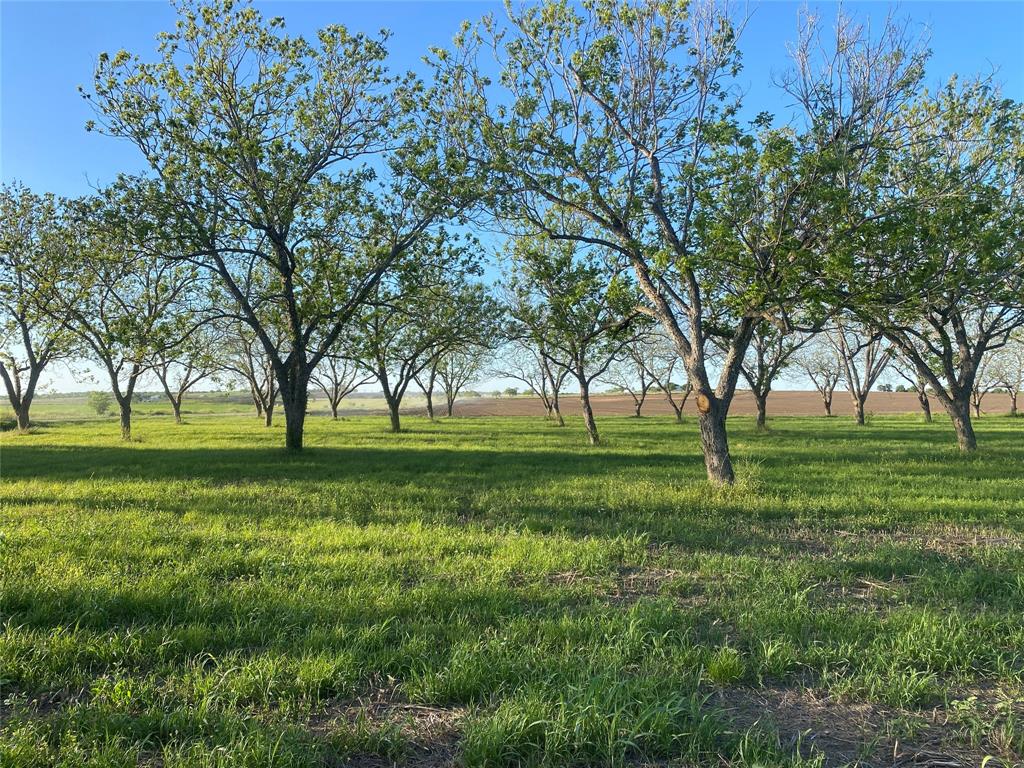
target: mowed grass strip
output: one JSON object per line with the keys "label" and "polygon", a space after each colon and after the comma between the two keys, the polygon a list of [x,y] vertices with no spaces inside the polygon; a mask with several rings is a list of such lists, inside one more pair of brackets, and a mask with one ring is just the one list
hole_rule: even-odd
{"label": "mowed grass strip", "polygon": [[669,764],[800,765],[939,755],[968,764],[1013,765],[1024,749],[1024,420],[981,418],[977,456],[959,456],[948,424],[885,416],[860,429],[842,419],[780,418],[762,435],[744,418],[729,425],[741,483],[723,490],[706,485],[695,425],[658,418],[601,420],[604,446],[586,447],[581,421],[562,429],[532,419],[406,419],[407,432],[391,435],[383,418],[311,419],[303,455],[286,455],[280,427],[265,429],[253,418],[197,417],[181,427],[156,418],[140,421],[137,442],[121,444],[111,423],[53,424],[26,436],[3,434],[0,538],[0,765],[294,766],[351,764],[578,765]]}

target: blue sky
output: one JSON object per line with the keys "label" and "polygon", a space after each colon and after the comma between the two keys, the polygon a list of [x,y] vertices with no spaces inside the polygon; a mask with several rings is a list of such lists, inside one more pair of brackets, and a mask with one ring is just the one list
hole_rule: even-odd
{"label": "blue sky", "polygon": [[[151,59],[155,54],[157,32],[172,28],[175,16],[170,4],[161,0],[125,0],[98,2],[87,0],[0,0],[0,177],[5,182],[18,180],[38,191],[77,196],[112,180],[119,171],[143,171],[136,149],[126,143],[83,130],[92,113],[77,91],[77,85],[89,86],[97,55],[123,48]],[[994,73],[1008,97],[1024,101],[1024,1],[960,2],[909,2],[897,6],[882,2],[845,3],[845,10],[868,22],[879,23],[891,10],[929,35],[933,53],[926,82],[935,86],[956,72],[963,76]],[[341,23],[354,30],[372,33],[385,27],[394,33],[389,47],[393,69],[422,69],[421,57],[432,46],[446,46],[464,19],[474,20],[488,12],[502,13],[501,3],[475,0],[391,1],[281,0],[256,3],[266,16],[283,16],[291,33],[311,34],[326,24]],[[836,15],[836,3],[776,2],[750,3],[751,19],[740,40],[745,65],[739,80],[746,92],[745,109],[752,115],[763,110],[785,114],[787,104],[770,80],[788,67],[786,43],[795,37],[798,13],[806,4],[827,19]],[[59,389],[82,388],[61,373],[52,381]]]}

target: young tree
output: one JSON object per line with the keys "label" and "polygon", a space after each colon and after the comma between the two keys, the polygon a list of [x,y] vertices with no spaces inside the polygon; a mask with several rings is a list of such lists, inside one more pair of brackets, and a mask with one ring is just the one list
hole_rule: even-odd
{"label": "young tree", "polygon": [[865,423],[865,403],[875,383],[890,363],[893,352],[879,333],[859,328],[848,320],[840,320],[833,329],[825,331],[825,335],[835,350],[854,409],[856,423],[862,427]]}
{"label": "young tree", "polygon": [[278,395],[277,382],[272,362],[266,354],[265,349],[253,331],[243,322],[235,320],[223,323],[223,335],[224,343],[220,363],[222,370],[242,380],[248,389],[255,408],[257,417],[263,418],[265,427],[272,426],[274,411]]}
{"label": "young tree", "polygon": [[493,302],[484,287],[471,279],[479,269],[475,250],[440,235],[427,241],[426,237],[401,265],[377,285],[370,304],[363,308],[358,318],[358,330],[350,345],[351,355],[362,368],[373,373],[381,387],[389,410],[392,432],[401,431],[400,406],[408,387],[422,371],[444,351],[473,338],[484,321],[493,311]]}
{"label": "young tree", "polygon": [[324,357],[312,375],[311,382],[323,392],[328,401],[333,420],[338,420],[338,411],[343,399],[361,386],[374,380],[373,376],[367,374],[353,361],[343,354],[333,354]]}
{"label": "young tree", "polygon": [[177,346],[191,331],[189,325],[194,317],[191,292],[196,284],[195,268],[188,264],[149,255],[123,226],[120,211],[123,200],[115,191],[104,198],[79,204],[76,216],[81,228],[82,251],[75,257],[74,268],[55,289],[61,300],[53,309],[54,317],[66,317],[70,331],[108,375],[112,394],[119,408],[122,440],[131,439],[132,400],[139,380],[155,363],[161,353]]}
{"label": "young tree", "polygon": [[989,373],[990,378],[1000,386],[1005,389],[1010,399],[1010,416],[1018,416],[1018,395],[1024,387],[1024,332],[1018,331],[1011,335],[1006,344],[1001,348],[992,353],[993,358],[990,364]]}
{"label": "young tree", "polygon": [[925,423],[931,423],[932,416],[927,383],[917,370],[915,365],[896,352],[893,356],[893,368],[899,377],[912,386],[917,396]]}
{"label": "young tree", "polygon": [[453,414],[455,402],[463,388],[479,377],[492,350],[487,346],[467,346],[443,354],[437,367],[437,376],[441,383],[445,398],[446,408],[446,416],[450,418]]}
{"label": "young tree", "polygon": [[[749,136],[735,125],[729,83],[739,68],[735,25],[721,3],[647,2],[632,3],[597,0],[578,6],[553,1],[511,8],[506,29],[489,20],[460,36],[453,52],[436,52],[436,66],[451,113],[464,116],[469,156],[494,189],[502,217],[520,220],[556,239],[606,247],[629,263],[650,310],[674,344],[696,393],[702,445],[709,480],[719,483],[734,482],[725,422],[754,326],[767,316],[782,317],[809,274],[798,256],[816,242],[845,237],[837,228],[807,227],[808,205],[817,201],[827,166],[814,158],[826,150],[864,156],[873,142],[862,140],[870,122],[885,118],[878,109],[863,110],[861,102],[888,106],[898,101],[890,92],[910,90],[908,78],[877,76],[882,63],[865,68],[851,67],[845,74],[858,103],[841,105],[839,117],[852,129],[810,146],[787,130],[771,130],[762,119]],[[727,350],[715,385],[708,367],[709,340],[717,335]],[[478,62],[480,50],[495,51],[500,74],[496,90]],[[866,40],[844,41],[845,48],[868,60],[874,52]],[[897,73],[914,62],[886,60]],[[744,180],[734,186],[715,183],[722,178]],[[575,224],[581,216],[592,224],[585,231]]]}
{"label": "young tree", "polygon": [[509,314],[517,327],[516,334],[541,352],[552,367],[564,369],[576,379],[588,437],[592,446],[600,443],[590,399],[590,388],[622,351],[632,338],[632,324],[637,321],[638,296],[616,265],[610,254],[593,248],[580,248],[577,241],[561,242],[523,235],[513,241],[505,287]]}
{"label": "young tree", "polygon": [[650,390],[657,384],[650,371],[656,366],[653,360],[654,351],[645,337],[637,336],[627,343],[620,356],[613,360],[602,378],[604,382],[629,395],[633,401],[634,417],[639,418],[644,403]]}
{"label": "young tree", "polygon": [[174,348],[158,349],[155,355],[152,369],[172,407],[176,424],[182,424],[181,408],[184,395],[200,382],[215,376],[220,367],[215,349],[220,341],[209,326],[200,326]]}
{"label": "young tree", "polygon": [[830,342],[821,343],[820,336],[815,336],[813,341],[802,352],[797,358],[797,363],[802,371],[806,375],[821,397],[827,418],[832,416],[832,405],[834,392],[843,373],[838,356]]}
{"label": "young tree", "polygon": [[71,287],[62,277],[73,241],[63,216],[60,202],[51,195],[37,196],[21,185],[4,185],[0,190],[0,373],[20,432],[28,431],[30,424],[30,411],[42,374],[50,364],[70,356],[74,350],[74,340],[67,328],[67,304],[58,300],[57,286],[63,282],[62,291]]}
{"label": "young tree", "polygon": [[514,328],[513,333],[502,349],[496,366],[492,372],[493,377],[511,379],[521,382],[537,397],[541,400],[547,418],[555,421],[559,427],[566,425],[560,409],[560,395],[569,371],[553,362],[550,356],[546,354],[543,340],[531,337],[516,338]]}
{"label": "young tree", "polygon": [[763,320],[755,330],[747,356],[740,370],[749,385],[757,407],[756,425],[759,430],[766,430],[766,413],[767,399],[775,381],[794,361],[794,356],[812,337],[811,335],[788,333]]}
{"label": "young tree", "polygon": [[[125,52],[101,55],[90,95],[100,128],[107,134],[128,139],[140,149],[160,184],[152,204],[163,203],[160,239],[174,243],[166,250],[213,273],[231,301],[219,311],[233,314],[252,329],[273,368],[285,412],[287,448],[301,449],[310,377],[375,290],[383,275],[432,227],[459,214],[476,195],[474,184],[447,149],[445,116],[431,107],[437,100],[411,75],[395,78],[386,71],[386,34],[375,40],[334,25],[321,29],[313,41],[286,34],[281,18],[265,20],[251,4],[215,0],[207,5],[181,4],[176,29],[160,36],[159,58],[151,63]],[[280,341],[265,323],[267,318],[285,332]]]}

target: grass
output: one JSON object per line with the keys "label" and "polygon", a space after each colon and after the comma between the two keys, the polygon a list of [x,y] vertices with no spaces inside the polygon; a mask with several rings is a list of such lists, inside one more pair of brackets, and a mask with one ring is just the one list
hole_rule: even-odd
{"label": "grass", "polygon": [[180,426],[158,417],[139,419],[136,442],[122,444],[114,422],[53,423],[28,436],[3,435],[0,500],[0,765],[308,766],[345,764],[620,765],[651,761],[692,765],[836,765],[904,749],[953,755],[973,764],[1020,764],[1024,746],[1024,420],[982,418],[977,456],[958,456],[948,424],[925,425],[910,417],[877,418],[861,429],[841,419],[778,418],[764,435],[746,418],[729,422],[741,483],[719,490],[704,484],[695,424],[654,418],[601,420],[603,447],[588,448],[579,420],[562,430],[533,419],[404,420],[409,431],[389,435],[384,418],[310,419],[304,454],[285,455],[281,426],[265,429],[254,418],[205,416]]}

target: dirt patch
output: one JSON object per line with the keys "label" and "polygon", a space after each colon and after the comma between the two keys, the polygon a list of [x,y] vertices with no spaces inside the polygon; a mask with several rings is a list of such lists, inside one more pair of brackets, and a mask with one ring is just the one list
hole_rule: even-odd
{"label": "dirt patch", "polygon": [[373,694],[353,701],[335,703],[327,706],[310,718],[307,725],[311,733],[326,737],[343,722],[347,729],[361,724],[373,731],[398,734],[405,748],[400,757],[391,758],[378,754],[365,754],[351,755],[339,764],[364,766],[370,768],[399,765],[415,768],[446,768],[457,765],[457,750],[462,724],[468,711],[466,707],[439,707],[415,704],[401,700],[394,688],[383,688]]}
{"label": "dirt patch", "polygon": [[[546,411],[538,398],[522,396],[518,397],[480,397],[456,401],[454,416],[532,416],[543,417]],[[824,416],[822,401],[816,392],[792,391],[776,391],[769,395],[767,408],[768,416]],[[872,392],[866,404],[867,413],[888,414],[919,413],[919,406],[916,393],[900,393]],[[598,395],[591,398],[596,416],[633,416],[635,412],[632,398],[627,395]],[[757,414],[756,403],[749,390],[738,390],[729,411],[730,415],[753,415]],[[674,413],[665,398],[651,394],[640,412],[645,416],[672,416]],[[1009,412],[1009,396],[999,393],[991,393],[985,400],[983,412],[997,415]],[[833,404],[833,414],[838,417],[853,417],[853,407],[849,399],[838,392]],[[572,393],[564,393],[561,403],[563,414],[577,416],[582,413],[578,398]],[[692,419],[697,415],[696,398],[689,398],[683,413]],[[940,404],[933,400],[932,407],[934,413],[941,416],[944,412]]]}
{"label": "dirt patch", "polygon": [[719,689],[711,700],[739,729],[768,728],[777,733],[783,748],[798,750],[806,756],[822,755],[825,767],[853,765],[869,768],[966,768],[980,765],[988,758],[986,765],[994,768],[1019,764],[987,756],[997,751],[986,744],[973,747],[967,743],[949,712],[940,706],[928,712],[905,712],[866,702],[850,702],[808,689],[784,688],[737,688]]}

